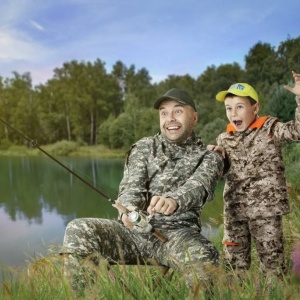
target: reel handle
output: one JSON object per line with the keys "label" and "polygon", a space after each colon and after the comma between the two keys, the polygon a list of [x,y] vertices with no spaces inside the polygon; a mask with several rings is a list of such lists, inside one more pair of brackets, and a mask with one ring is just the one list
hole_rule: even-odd
{"label": "reel handle", "polygon": [[152,234],[160,240],[160,241],[164,243],[168,241],[168,238],[158,230],[157,229],[153,229]]}

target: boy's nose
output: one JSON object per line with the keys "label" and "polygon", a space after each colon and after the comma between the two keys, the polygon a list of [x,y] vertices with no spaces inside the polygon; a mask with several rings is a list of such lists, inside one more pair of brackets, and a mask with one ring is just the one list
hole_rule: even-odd
{"label": "boy's nose", "polygon": [[237,110],[235,109],[233,109],[232,114],[232,115],[236,116],[234,115],[237,115]]}

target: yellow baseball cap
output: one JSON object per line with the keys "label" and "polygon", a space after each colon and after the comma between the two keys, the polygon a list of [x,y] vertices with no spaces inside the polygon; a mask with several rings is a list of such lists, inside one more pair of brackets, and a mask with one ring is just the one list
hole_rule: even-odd
{"label": "yellow baseball cap", "polygon": [[258,95],[254,88],[248,84],[246,83],[236,83],[232,85],[231,85],[228,90],[219,92],[216,96],[216,100],[220,101],[224,101],[227,94],[231,93],[232,94],[239,96],[245,97],[249,96],[250,97],[257,102],[259,102]]}

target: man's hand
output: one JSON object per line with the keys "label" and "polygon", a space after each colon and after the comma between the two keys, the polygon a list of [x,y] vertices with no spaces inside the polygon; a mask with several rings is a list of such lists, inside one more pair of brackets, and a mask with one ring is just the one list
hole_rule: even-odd
{"label": "man's hand", "polygon": [[295,95],[300,96],[300,74],[295,73],[297,72],[292,71],[292,74],[294,78],[295,82],[295,86],[293,87],[287,86],[289,85],[284,85],[284,88],[295,94]]}
{"label": "man's hand", "polygon": [[218,153],[224,158],[225,158],[225,152],[223,148],[223,147],[216,145],[207,145],[207,150],[212,151],[214,151]]}
{"label": "man's hand", "polygon": [[[125,227],[132,228],[134,227],[134,225],[129,219],[127,215],[123,213],[121,220],[123,223]],[[128,209],[126,210],[133,211],[137,208],[133,206],[127,206],[126,208]]]}
{"label": "man's hand", "polygon": [[121,214],[122,212],[121,220],[123,223],[125,227],[132,228],[134,227],[134,225],[129,219],[125,212],[127,208],[128,211],[132,211],[136,210],[136,207],[134,206],[129,206],[125,207],[121,205],[118,201],[115,201],[115,204],[111,205],[118,209]]}
{"label": "man's hand", "polygon": [[173,213],[178,207],[178,205],[176,201],[174,199],[170,198],[166,198],[162,196],[153,196],[151,199],[149,207],[147,208],[147,212],[151,215],[155,213],[161,213],[165,215],[169,215]]}

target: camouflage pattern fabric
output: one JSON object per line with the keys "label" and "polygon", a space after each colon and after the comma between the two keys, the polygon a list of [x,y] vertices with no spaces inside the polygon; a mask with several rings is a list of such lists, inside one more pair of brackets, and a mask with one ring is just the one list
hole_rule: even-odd
{"label": "camouflage pattern fabric", "polygon": [[138,142],[130,149],[128,158],[125,165],[124,175],[120,185],[120,190],[118,200],[124,206],[132,205],[137,207],[141,210],[146,210],[149,204],[151,197],[160,195],[172,198],[177,201],[178,205],[176,212],[171,215],[167,216],[160,214],[155,215],[151,222],[154,227],[163,228],[179,228],[182,226],[195,226],[199,221],[203,205],[207,202],[213,200],[215,187],[223,167],[223,163],[220,155],[214,152],[206,150],[200,138],[192,137],[188,139],[182,144],[169,143],[162,135],[157,135],[153,137],[144,138]]}
{"label": "camouflage pattern fabric", "polygon": [[151,220],[151,224],[155,229],[159,229],[168,239],[167,243],[163,243],[150,233],[143,233],[126,228],[119,221],[102,219],[76,219],[70,222],[66,229],[62,253],[67,257],[67,264],[66,275],[71,276],[76,272],[81,260],[92,255],[97,254],[111,263],[126,264],[142,264],[153,258],[157,264],[171,267],[178,270],[185,271],[187,282],[192,283],[194,271],[198,279],[208,279],[207,267],[219,265],[219,255],[216,249],[201,233],[201,223],[199,218],[204,204],[213,199],[215,186],[223,168],[223,160],[219,154],[206,150],[200,139],[193,136],[182,144],[172,144],[159,134],[152,137],[145,138],[134,144],[128,155],[124,170],[124,176],[120,185],[120,190],[118,200],[124,206],[133,205],[142,210],[146,210],[153,195],[161,195],[175,199],[179,205],[178,209],[170,216],[156,214]]}
{"label": "camouflage pattern fabric", "polygon": [[[278,119],[268,116],[261,126],[252,126],[243,132],[230,131],[220,134],[217,138],[217,144],[223,147],[226,153],[226,160],[225,165],[229,166],[225,175],[224,200],[224,207],[225,231],[224,242],[233,242],[227,237],[234,238],[231,231],[235,232],[235,225],[238,221],[245,226],[250,222],[266,219],[277,216],[281,216],[290,212],[286,182],[284,171],[285,170],[282,157],[281,146],[283,142],[300,140],[300,97],[296,96],[297,107],[295,114],[295,120],[285,123],[279,122]],[[278,252],[282,252],[282,236],[278,235],[278,240],[273,242],[279,247]],[[237,266],[248,265],[248,262],[235,262],[239,257],[234,257],[234,252],[231,259]],[[269,261],[261,261],[263,265],[263,270],[268,270],[271,265]],[[259,256],[263,258],[263,253],[259,253],[260,249],[257,248]],[[235,236],[235,240],[238,244],[244,239],[242,236],[241,241],[237,241]],[[246,257],[239,256],[241,260]],[[264,234],[268,237],[268,231]]]}
{"label": "camouflage pattern fabric", "polygon": [[262,271],[266,276],[269,274],[275,275],[280,278],[286,273],[286,269],[284,255],[284,245],[282,225],[282,217],[279,216],[260,219],[254,219],[247,221],[238,221],[230,223],[225,223],[225,230],[224,241],[231,241],[232,245],[225,245],[224,250],[224,255],[226,266],[237,270],[239,275],[243,277],[244,271],[250,269],[251,259],[251,236],[258,254]]}

